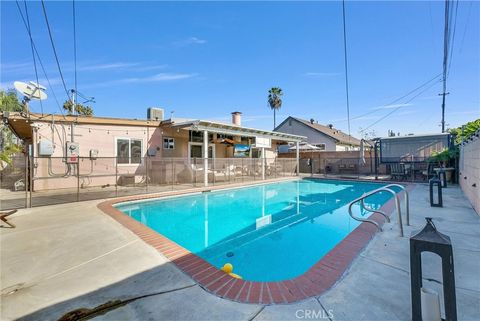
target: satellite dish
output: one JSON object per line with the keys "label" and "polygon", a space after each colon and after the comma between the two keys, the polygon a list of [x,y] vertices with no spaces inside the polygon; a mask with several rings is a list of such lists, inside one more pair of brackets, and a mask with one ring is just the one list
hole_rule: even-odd
{"label": "satellite dish", "polygon": [[43,91],[47,89],[46,88],[34,82],[27,83],[18,81],[15,81],[14,84],[15,89],[23,95],[26,100],[44,100],[47,98],[47,94]]}

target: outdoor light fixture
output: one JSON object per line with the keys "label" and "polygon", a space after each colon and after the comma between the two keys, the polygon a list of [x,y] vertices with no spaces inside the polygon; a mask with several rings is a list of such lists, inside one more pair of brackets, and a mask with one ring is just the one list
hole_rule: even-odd
{"label": "outdoor light fixture", "polygon": [[[432,207],[443,207],[442,191],[442,187],[441,180],[436,177],[429,180],[429,185],[430,205]],[[437,203],[434,202],[434,188],[438,189],[437,190]]]}
{"label": "outdoor light fixture", "polygon": [[410,261],[412,312],[412,321],[423,321],[440,318],[440,308],[437,293],[422,287],[422,252],[431,252],[436,254],[442,258],[443,291],[445,311],[445,321],[457,321],[454,269],[453,252],[450,237],[438,232],[431,218],[427,217],[425,227],[410,238]]}

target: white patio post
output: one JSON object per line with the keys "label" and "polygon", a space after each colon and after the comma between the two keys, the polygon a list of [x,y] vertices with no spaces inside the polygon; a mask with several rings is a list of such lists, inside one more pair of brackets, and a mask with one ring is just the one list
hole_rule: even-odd
{"label": "white patio post", "polygon": [[266,160],[265,155],[265,149],[263,146],[261,149],[261,153],[262,169],[262,180],[265,180],[265,164]]}
{"label": "white patio post", "polygon": [[208,185],[208,131],[206,130],[204,130],[203,135],[203,149],[204,169],[204,186],[207,187]]}
{"label": "white patio post", "polygon": [[299,142],[298,140],[296,143],[296,164],[297,172],[297,176],[299,176],[299,159],[300,155]]}

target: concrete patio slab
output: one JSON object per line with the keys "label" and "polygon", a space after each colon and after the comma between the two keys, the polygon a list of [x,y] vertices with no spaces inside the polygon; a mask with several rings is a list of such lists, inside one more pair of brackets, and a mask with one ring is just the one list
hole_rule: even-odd
{"label": "concrete patio slab", "polygon": [[221,299],[206,292],[198,286],[188,288],[138,300],[104,315],[98,317],[92,320],[169,320],[173,321],[196,320],[222,321],[229,320],[251,320],[261,311],[262,307],[258,305],[244,304]]}
{"label": "concrete patio slab", "polygon": [[314,298],[306,300],[302,302],[286,305],[277,305],[267,306],[255,317],[254,321],[287,321],[305,319],[320,319],[322,318],[328,320],[329,316],[329,312],[324,310],[319,301]]}
{"label": "concrete patio slab", "polygon": [[[267,306],[237,303],[219,298],[205,291],[158,252],[115,221],[98,210],[95,206],[101,201],[92,201],[21,210],[8,218],[18,226],[14,229],[0,228],[1,282],[2,292],[0,310],[2,320],[56,320],[67,313],[83,308],[91,309],[107,304],[96,316],[98,320],[258,320],[306,320],[305,311],[318,320],[410,320],[409,235],[424,226],[426,216],[432,216],[438,229],[451,237],[453,243],[456,275],[458,320],[477,321],[480,314],[480,218],[469,205],[457,187],[444,188],[444,208],[430,208],[428,201],[428,185],[418,185],[411,193],[411,227],[405,227],[405,237],[399,238],[396,213],[391,216],[392,222],[384,225],[384,232],[378,233],[360,254],[337,284],[322,296],[288,305],[275,305]],[[426,255],[424,259],[424,285],[440,291],[438,258]]]}

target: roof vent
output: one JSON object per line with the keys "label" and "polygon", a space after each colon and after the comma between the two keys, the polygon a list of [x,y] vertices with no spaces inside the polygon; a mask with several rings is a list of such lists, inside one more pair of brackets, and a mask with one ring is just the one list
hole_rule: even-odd
{"label": "roof vent", "polygon": [[152,108],[148,108],[147,113],[147,119],[150,120],[163,121],[164,119],[164,109],[151,107]]}
{"label": "roof vent", "polygon": [[312,117],[310,120],[311,125],[312,123],[313,125],[315,121]]}
{"label": "roof vent", "polygon": [[331,129],[333,129],[333,124],[328,124],[327,126]]}

